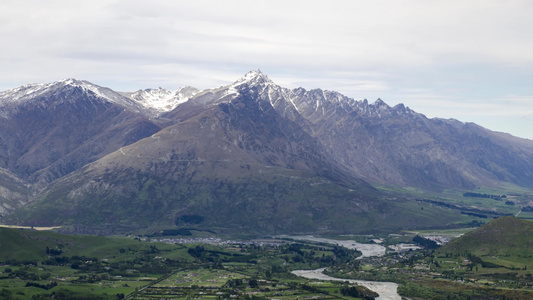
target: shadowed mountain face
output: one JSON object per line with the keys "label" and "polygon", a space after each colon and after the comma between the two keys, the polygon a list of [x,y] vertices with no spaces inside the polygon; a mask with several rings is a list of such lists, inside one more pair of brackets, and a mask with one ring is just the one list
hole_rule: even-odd
{"label": "shadowed mountain face", "polygon": [[440,190],[448,188],[471,189],[477,186],[498,185],[503,181],[531,188],[533,187],[533,142],[490,131],[471,123],[464,124],[455,120],[430,119],[400,104],[392,108],[379,99],[371,105],[366,101],[356,101],[335,92],[316,90],[307,91],[302,88],[291,90],[277,86],[265,78],[251,87],[255,98],[270,103],[282,115],[296,122],[313,137],[328,149],[328,156],[348,169],[354,174],[370,182],[389,185],[408,186],[434,190]]}
{"label": "shadowed mountain face", "polygon": [[[4,199],[11,197],[30,204],[5,217],[10,221],[35,225],[71,225],[72,231],[107,233],[157,226],[170,226],[192,215],[203,220],[202,227],[233,231],[258,232],[341,232],[399,228],[403,225],[405,216],[413,213],[403,201],[389,201],[368,183],[438,190],[449,188],[466,189],[489,185],[510,184],[533,188],[533,142],[489,131],[474,124],[466,124],[453,120],[429,119],[402,105],[391,107],[379,100],[372,104],[347,98],[339,93],[319,90],[286,89],[276,85],[262,73],[253,71],[229,86],[187,94],[157,90],[157,95],[137,92],[132,99],[86,82],[72,80],[46,85],[23,87],[0,94],[0,167],[6,169],[5,187],[14,193],[4,193]],[[437,222],[433,216],[416,217],[419,224]],[[147,105],[157,100],[159,104],[157,113]],[[161,108],[176,106],[173,110],[162,114]],[[5,212],[18,206],[11,201]]]}
{"label": "shadowed mountain face", "polygon": [[319,143],[293,122],[280,117],[273,109],[263,110],[256,101],[246,96],[238,96],[230,102],[217,104],[201,110],[191,110],[183,106],[184,119],[153,135],[121,149],[89,165],[82,170],[59,180],[43,193],[43,199],[21,216],[33,225],[68,222],[87,224],[83,231],[92,230],[90,225],[99,224],[144,227],[155,224],[173,224],[181,215],[200,215],[209,227],[254,232],[277,232],[339,229],[335,219],[359,216],[357,222],[347,221],[347,226],[370,221],[362,216],[383,203],[374,200],[378,194],[369,184],[352,176],[330,161]]}
{"label": "shadowed mountain face", "polygon": [[91,89],[97,87],[85,82],[71,80],[48,85],[44,90],[34,86],[28,86],[17,93],[5,93],[1,94],[2,112],[0,119],[0,167],[7,169],[20,178],[34,184],[34,188],[38,189],[63,176],[79,169],[88,163],[96,160],[124,146],[157,132],[160,128],[144,117],[132,107],[124,107],[130,100],[126,98],[120,99],[124,102],[108,100],[113,96],[120,97],[110,90],[106,95],[94,93]]}

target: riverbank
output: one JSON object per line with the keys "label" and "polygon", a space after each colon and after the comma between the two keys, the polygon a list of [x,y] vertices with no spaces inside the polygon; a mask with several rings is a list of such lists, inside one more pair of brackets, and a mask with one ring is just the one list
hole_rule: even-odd
{"label": "riverbank", "polygon": [[[293,274],[310,279],[341,281],[346,281],[363,286],[379,294],[378,300],[401,300],[401,296],[397,293],[398,284],[391,282],[383,282],[359,280],[337,278],[324,274],[325,267],[320,269],[310,270],[298,270],[292,271]],[[363,253],[358,259],[376,256],[384,256],[386,252],[386,248],[384,246],[377,244],[366,244],[358,243],[352,240],[337,240],[325,238],[321,238],[312,236],[285,236],[291,239],[302,240],[339,245],[349,249],[355,249]]]}
{"label": "riverbank", "polygon": [[390,282],[379,282],[358,280],[348,279],[344,279],[332,277],[323,273],[326,268],[319,268],[321,269],[309,270],[297,270],[290,272],[296,275],[310,279],[324,280],[341,281],[348,281],[348,282],[363,286],[379,294],[378,300],[401,300],[401,296],[397,292],[398,284]]}

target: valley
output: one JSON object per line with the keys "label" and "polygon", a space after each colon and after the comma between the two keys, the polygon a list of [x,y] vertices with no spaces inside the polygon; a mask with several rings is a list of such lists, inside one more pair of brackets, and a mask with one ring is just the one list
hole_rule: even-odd
{"label": "valley", "polygon": [[[140,236],[118,237],[74,236],[42,231],[0,228],[0,255],[2,259],[0,269],[0,294],[3,299],[158,299],[162,297],[169,299],[224,299],[228,298],[249,299],[293,299],[311,297],[317,299],[400,299],[400,295],[412,299],[514,299],[529,299],[533,294],[532,286],[529,232],[533,223],[512,217],[502,217],[476,229],[435,232],[429,234],[455,235],[451,242],[437,248],[410,247],[417,234],[406,232],[394,234],[319,237],[299,236],[264,237],[257,239],[218,237],[210,233],[197,233],[190,237],[150,237]],[[502,242],[498,235],[505,236],[508,242]],[[525,241],[521,236],[525,231],[528,237]],[[485,251],[487,247],[498,250]],[[512,243],[516,245],[506,249]]]}

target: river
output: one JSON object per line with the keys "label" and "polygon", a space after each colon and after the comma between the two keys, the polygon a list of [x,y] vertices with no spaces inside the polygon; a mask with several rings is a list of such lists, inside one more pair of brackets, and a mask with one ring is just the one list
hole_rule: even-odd
{"label": "river", "polygon": [[295,236],[283,235],[282,237],[294,239],[299,240],[304,240],[323,243],[333,244],[337,245],[342,246],[349,249],[355,249],[363,253],[358,259],[366,257],[377,256],[382,256],[386,254],[386,249],[384,246],[377,244],[365,244],[356,242],[352,240],[337,240],[325,238],[316,237],[309,235],[299,236]]}
{"label": "river", "polygon": [[[369,281],[348,279],[344,279],[332,277],[323,273],[324,268],[313,270],[294,270],[292,273],[299,276],[311,279],[325,280],[346,281],[363,286],[379,294],[378,300],[401,300],[401,296],[397,292],[398,284],[391,282],[387,282]],[[305,240],[340,245],[350,249],[356,249],[362,252],[362,256],[358,258],[374,256],[381,256],[385,255],[386,248],[384,246],[377,244],[363,244],[348,240],[336,240],[324,238],[320,238],[311,236],[284,236],[294,239]]]}

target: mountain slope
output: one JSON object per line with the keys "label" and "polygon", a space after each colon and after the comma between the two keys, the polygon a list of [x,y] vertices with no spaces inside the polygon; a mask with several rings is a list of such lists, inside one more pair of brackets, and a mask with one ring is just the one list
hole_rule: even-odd
{"label": "mountain slope", "polygon": [[[206,220],[202,226],[257,232],[307,231],[314,230],[339,230],[339,224],[331,224],[340,215],[348,225],[370,222],[364,215],[383,203],[374,200],[378,193],[370,185],[347,174],[330,163],[318,143],[292,122],[282,118],[272,109],[261,108],[259,103],[250,97],[240,96],[231,101],[208,107],[192,113],[182,106],[183,120],[153,135],[121,149],[56,182],[42,195],[42,200],[35,203],[19,214],[27,224],[81,224],[86,226],[79,231],[102,230],[103,225],[133,226],[140,228],[155,224],[174,225],[176,219],[184,215],[199,215]],[[358,215],[361,219],[349,220],[349,215]]]}
{"label": "mountain slope", "polygon": [[312,136],[328,149],[328,153],[332,159],[343,165],[353,173],[373,183],[402,186],[408,186],[434,190],[442,190],[447,188],[472,189],[477,186],[500,186],[502,181],[533,189],[533,141],[506,136],[493,132],[471,123],[463,123],[453,120],[430,119],[400,104],[392,108],[380,99],[370,105],[366,100],[357,101],[335,92],[316,90],[307,91],[301,88],[289,90],[276,85],[260,72],[256,71],[247,74],[243,80],[254,83],[245,85],[237,81],[235,89],[241,89],[246,86],[254,90],[255,97],[271,104],[282,115],[298,123]]}
{"label": "mountain slope", "polygon": [[[421,227],[459,221],[460,213],[436,208],[385,195],[367,183],[421,188],[427,190],[460,189],[511,184],[533,188],[533,142],[489,131],[476,125],[452,120],[430,119],[402,105],[391,107],[381,100],[371,103],[350,99],[336,92],[281,88],[259,71],[252,71],[232,84],[199,92],[192,90],[182,93],[148,89],[130,94],[121,94],[84,82],[71,80],[45,85],[27,86],[0,94],[0,167],[7,170],[6,186],[11,186],[22,203],[34,201],[5,220],[33,225],[66,225],[74,232],[108,233],[135,230],[152,226],[199,226],[203,228],[260,233],[301,232],[345,232],[400,229],[408,225]],[[181,224],[190,218],[204,221],[200,224]]]}
{"label": "mountain slope", "polygon": [[0,117],[0,167],[6,168],[18,177],[31,183],[38,183],[33,187],[37,190],[52,181],[78,169],[91,162],[126,145],[157,132],[160,128],[141,114],[142,107],[133,101],[108,89],[99,87],[86,82],[70,79],[45,85],[28,85],[0,94],[0,106],[2,113]]}
{"label": "mountain slope", "polygon": [[28,185],[18,178],[12,174],[7,170],[0,168],[0,222],[1,220],[1,216],[5,215],[24,204],[28,203],[31,199],[32,193]]}

